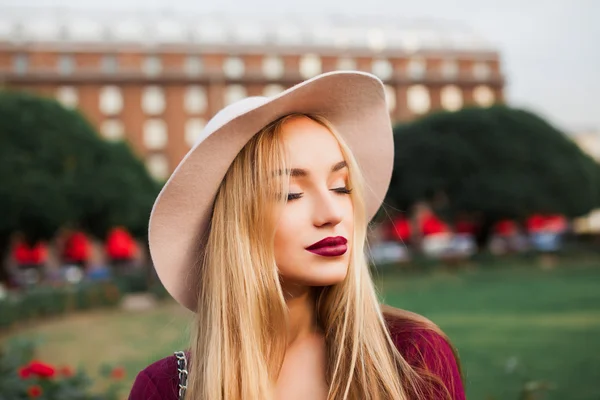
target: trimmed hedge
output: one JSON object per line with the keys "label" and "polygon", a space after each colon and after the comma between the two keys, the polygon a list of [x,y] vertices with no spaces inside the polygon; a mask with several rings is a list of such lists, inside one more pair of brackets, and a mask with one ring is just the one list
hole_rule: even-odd
{"label": "trimmed hedge", "polygon": [[122,292],[115,282],[107,281],[103,282],[82,282],[76,285],[56,286],[40,286],[16,293],[9,293],[7,298],[0,300],[0,329],[6,329],[17,323],[45,317],[59,315],[78,310],[85,310],[103,307],[114,307],[119,303],[122,297]]}

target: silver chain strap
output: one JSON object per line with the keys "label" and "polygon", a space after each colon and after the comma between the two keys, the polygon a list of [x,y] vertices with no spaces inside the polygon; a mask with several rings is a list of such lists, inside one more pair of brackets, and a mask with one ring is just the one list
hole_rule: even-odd
{"label": "silver chain strap", "polygon": [[179,377],[179,381],[178,385],[179,391],[178,390],[179,396],[178,400],[184,400],[187,387],[188,370],[187,369],[187,360],[184,351],[178,351],[174,353],[174,354],[177,359],[177,366]]}

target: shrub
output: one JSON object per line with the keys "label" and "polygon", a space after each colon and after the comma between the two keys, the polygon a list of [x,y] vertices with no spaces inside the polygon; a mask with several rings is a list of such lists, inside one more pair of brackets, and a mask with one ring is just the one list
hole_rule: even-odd
{"label": "shrub", "polygon": [[117,285],[112,282],[106,281],[104,282],[82,282],[76,285],[54,286],[38,286],[21,292],[11,293],[5,298],[0,301],[0,329],[11,327],[13,324],[39,318],[64,314],[71,311],[103,307],[114,307],[120,302],[122,295]]}
{"label": "shrub", "polygon": [[74,370],[71,366],[56,366],[34,359],[35,349],[35,343],[30,341],[16,340],[9,343],[4,349],[0,349],[0,400],[26,400],[38,398],[48,400],[117,400],[123,385],[121,381],[124,377],[124,371],[123,367],[102,366],[100,373],[107,383],[106,388],[100,393],[92,393],[91,388],[94,382],[83,369]]}

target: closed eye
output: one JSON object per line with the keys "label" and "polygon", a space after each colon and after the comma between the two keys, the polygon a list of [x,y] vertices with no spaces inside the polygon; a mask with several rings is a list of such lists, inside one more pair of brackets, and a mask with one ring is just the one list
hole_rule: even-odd
{"label": "closed eye", "polygon": [[301,193],[289,193],[287,197],[288,202],[289,201],[301,198],[303,194]]}
{"label": "closed eye", "polygon": [[342,194],[350,194],[352,191],[352,189],[345,187],[339,187],[341,188],[337,188],[331,189],[335,192]]}
{"label": "closed eye", "polygon": [[[340,194],[350,194],[352,191],[352,189],[345,187],[339,187],[341,188],[336,188],[330,189],[333,191]],[[303,193],[289,193],[287,197],[288,202],[289,201],[299,199],[303,196]]]}

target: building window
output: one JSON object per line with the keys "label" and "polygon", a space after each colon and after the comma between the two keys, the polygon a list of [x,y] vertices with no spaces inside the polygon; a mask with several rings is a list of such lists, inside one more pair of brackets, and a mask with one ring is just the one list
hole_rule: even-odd
{"label": "building window", "polygon": [[476,80],[488,80],[491,75],[491,71],[490,66],[486,63],[482,62],[478,62],[474,64],[473,65],[473,76],[474,76]]}
{"label": "building window", "polygon": [[106,115],[113,115],[117,114],[121,112],[123,108],[123,100],[120,88],[116,86],[106,86],[101,89],[99,96],[99,105],[100,111]]}
{"label": "building window", "polygon": [[207,97],[206,92],[204,88],[200,86],[189,86],[186,90],[184,97],[184,107],[187,112],[191,114],[202,113],[206,111],[207,105]]}
{"label": "building window", "polygon": [[445,60],[442,62],[441,69],[441,73],[443,78],[450,79],[456,78],[458,76],[459,70],[458,63],[454,60]]}
{"label": "building window", "polygon": [[462,92],[458,86],[454,85],[450,85],[443,87],[440,94],[441,98],[441,104],[444,109],[451,111],[455,111],[461,109],[463,105],[463,97]]}
{"label": "building window", "polygon": [[141,106],[143,111],[148,115],[157,115],[163,113],[165,109],[166,104],[165,99],[164,92],[162,88],[157,86],[149,86],[144,89],[142,95],[142,99]]}
{"label": "building window", "polygon": [[57,89],[56,94],[56,99],[64,106],[68,108],[76,108],[78,104],[78,92],[74,87],[70,86],[62,86]]}
{"label": "building window", "polygon": [[29,66],[29,59],[27,54],[16,54],[13,59],[13,69],[16,74],[21,75],[22,75],[28,72]]}
{"label": "building window", "polygon": [[230,57],[225,60],[223,66],[223,70],[226,77],[232,79],[237,79],[241,78],[244,74],[245,70],[245,65],[243,60],[239,57]]}
{"label": "building window", "polygon": [[246,88],[241,85],[230,85],[226,88],[225,97],[225,104],[228,105],[238,101],[246,97],[247,95]]}
{"label": "building window", "polygon": [[490,87],[484,85],[480,85],[475,87],[473,91],[473,98],[475,102],[480,106],[484,107],[488,107],[494,104],[495,100],[495,96],[494,93]]}
{"label": "building window", "polygon": [[391,112],[395,110],[397,105],[396,91],[395,91],[394,87],[393,87],[389,85],[385,85],[384,87],[385,91],[386,102],[388,106],[388,110]]}
{"label": "building window", "polygon": [[299,68],[301,76],[306,79],[313,77],[321,73],[322,67],[321,59],[318,55],[312,54],[306,54],[300,59],[300,63]]}
{"label": "building window", "polygon": [[163,181],[167,179],[169,175],[169,167],[168,160],[166,156],[162,154],[152,154],[147,157],[146,162],[146,166],[148,171],[153,178],[159,181]]}
{"label": "building window", "polygon": [[203,64],[201,59],[199,56],[189,55],[185,60],[184,68],[185,72],[188,76],[198,76],[202,74],[203,70]]}
{"label": "building window", "polygon": [[201,118],[191,118],[186,122],[185,131],[185,139],[188,145],[191,147],[195,144],[196,140],[200,137],[206,124],[205,120]]}
{"label": "building window", "polygon": [[118,70],[118,60],[116,56],[114,55],[104,55],[101,60],[101,71],[106,74],[115,74]]}
{"label": "building window", "polygon": [[407,73],[409,78],[415,80],[419,80],[424,78],[426,71],[426,61],[422,58],[414,58],[409,60],[407,67]]}
{"label": "building window", "polygon": [[162,64],[161,59],[157,56],[151,55],[153,56],[148,56],[144,59],[142,67],[143,73],[148,76],[155,76],[159,75],[162,71]]}
{"label": "building window", "polygon": [[372,64],[372,73],[379,77],[379,78],[383,80],[387,80],[391,78],[393,74],[393,68],[391,63],[387,60],[383,59],[374,60]]}
{"label": "building window", "polygon": [[263,91],[263,95],[269,97],[273,97],[278,95],[286,89],[281,85],[275,84],[269,84],[264,87]]}
{"label": "building window", "polygon": [[124,128],[123,124],[120,120],[114,119],[108,119],[101,124],[100,129],[102,136],[106,139],[112,141],[116,141],[123,140],[124,136]]}
{"label": "building window", "polygon": [[423,85],[414,85],[409,87],[407,91],[407,104],[410,111],[415,114],[424,114],[429,111],[431,103],[428,89]]}
{"label": "building window", "polygon": [[281,57],[275,56],[268,56],[263,59],[263,72],[266,78],[271,79],[276,79],[281,78],[284,74],[284,63]]}
{"label": "building window", "polygon": [[356,70],[357,67],[356,62],[354,59],[345,57],[341,57],[343,58],[338,59],[336,68],[338,69],[336,70]]}
{"label": "building window", "polygon": [[167,126],[164,120],[158,119],[150,119],[145,121],[143,128],[143,136],[144,144],[148,150],[161,150],[165,148],[168,141]]}
{"label": "building window", "polygon": [[69,75],[73,73],[75,69],[75,61],[72,55],[61,55],[58,60],[58,72],[62,75]]}

